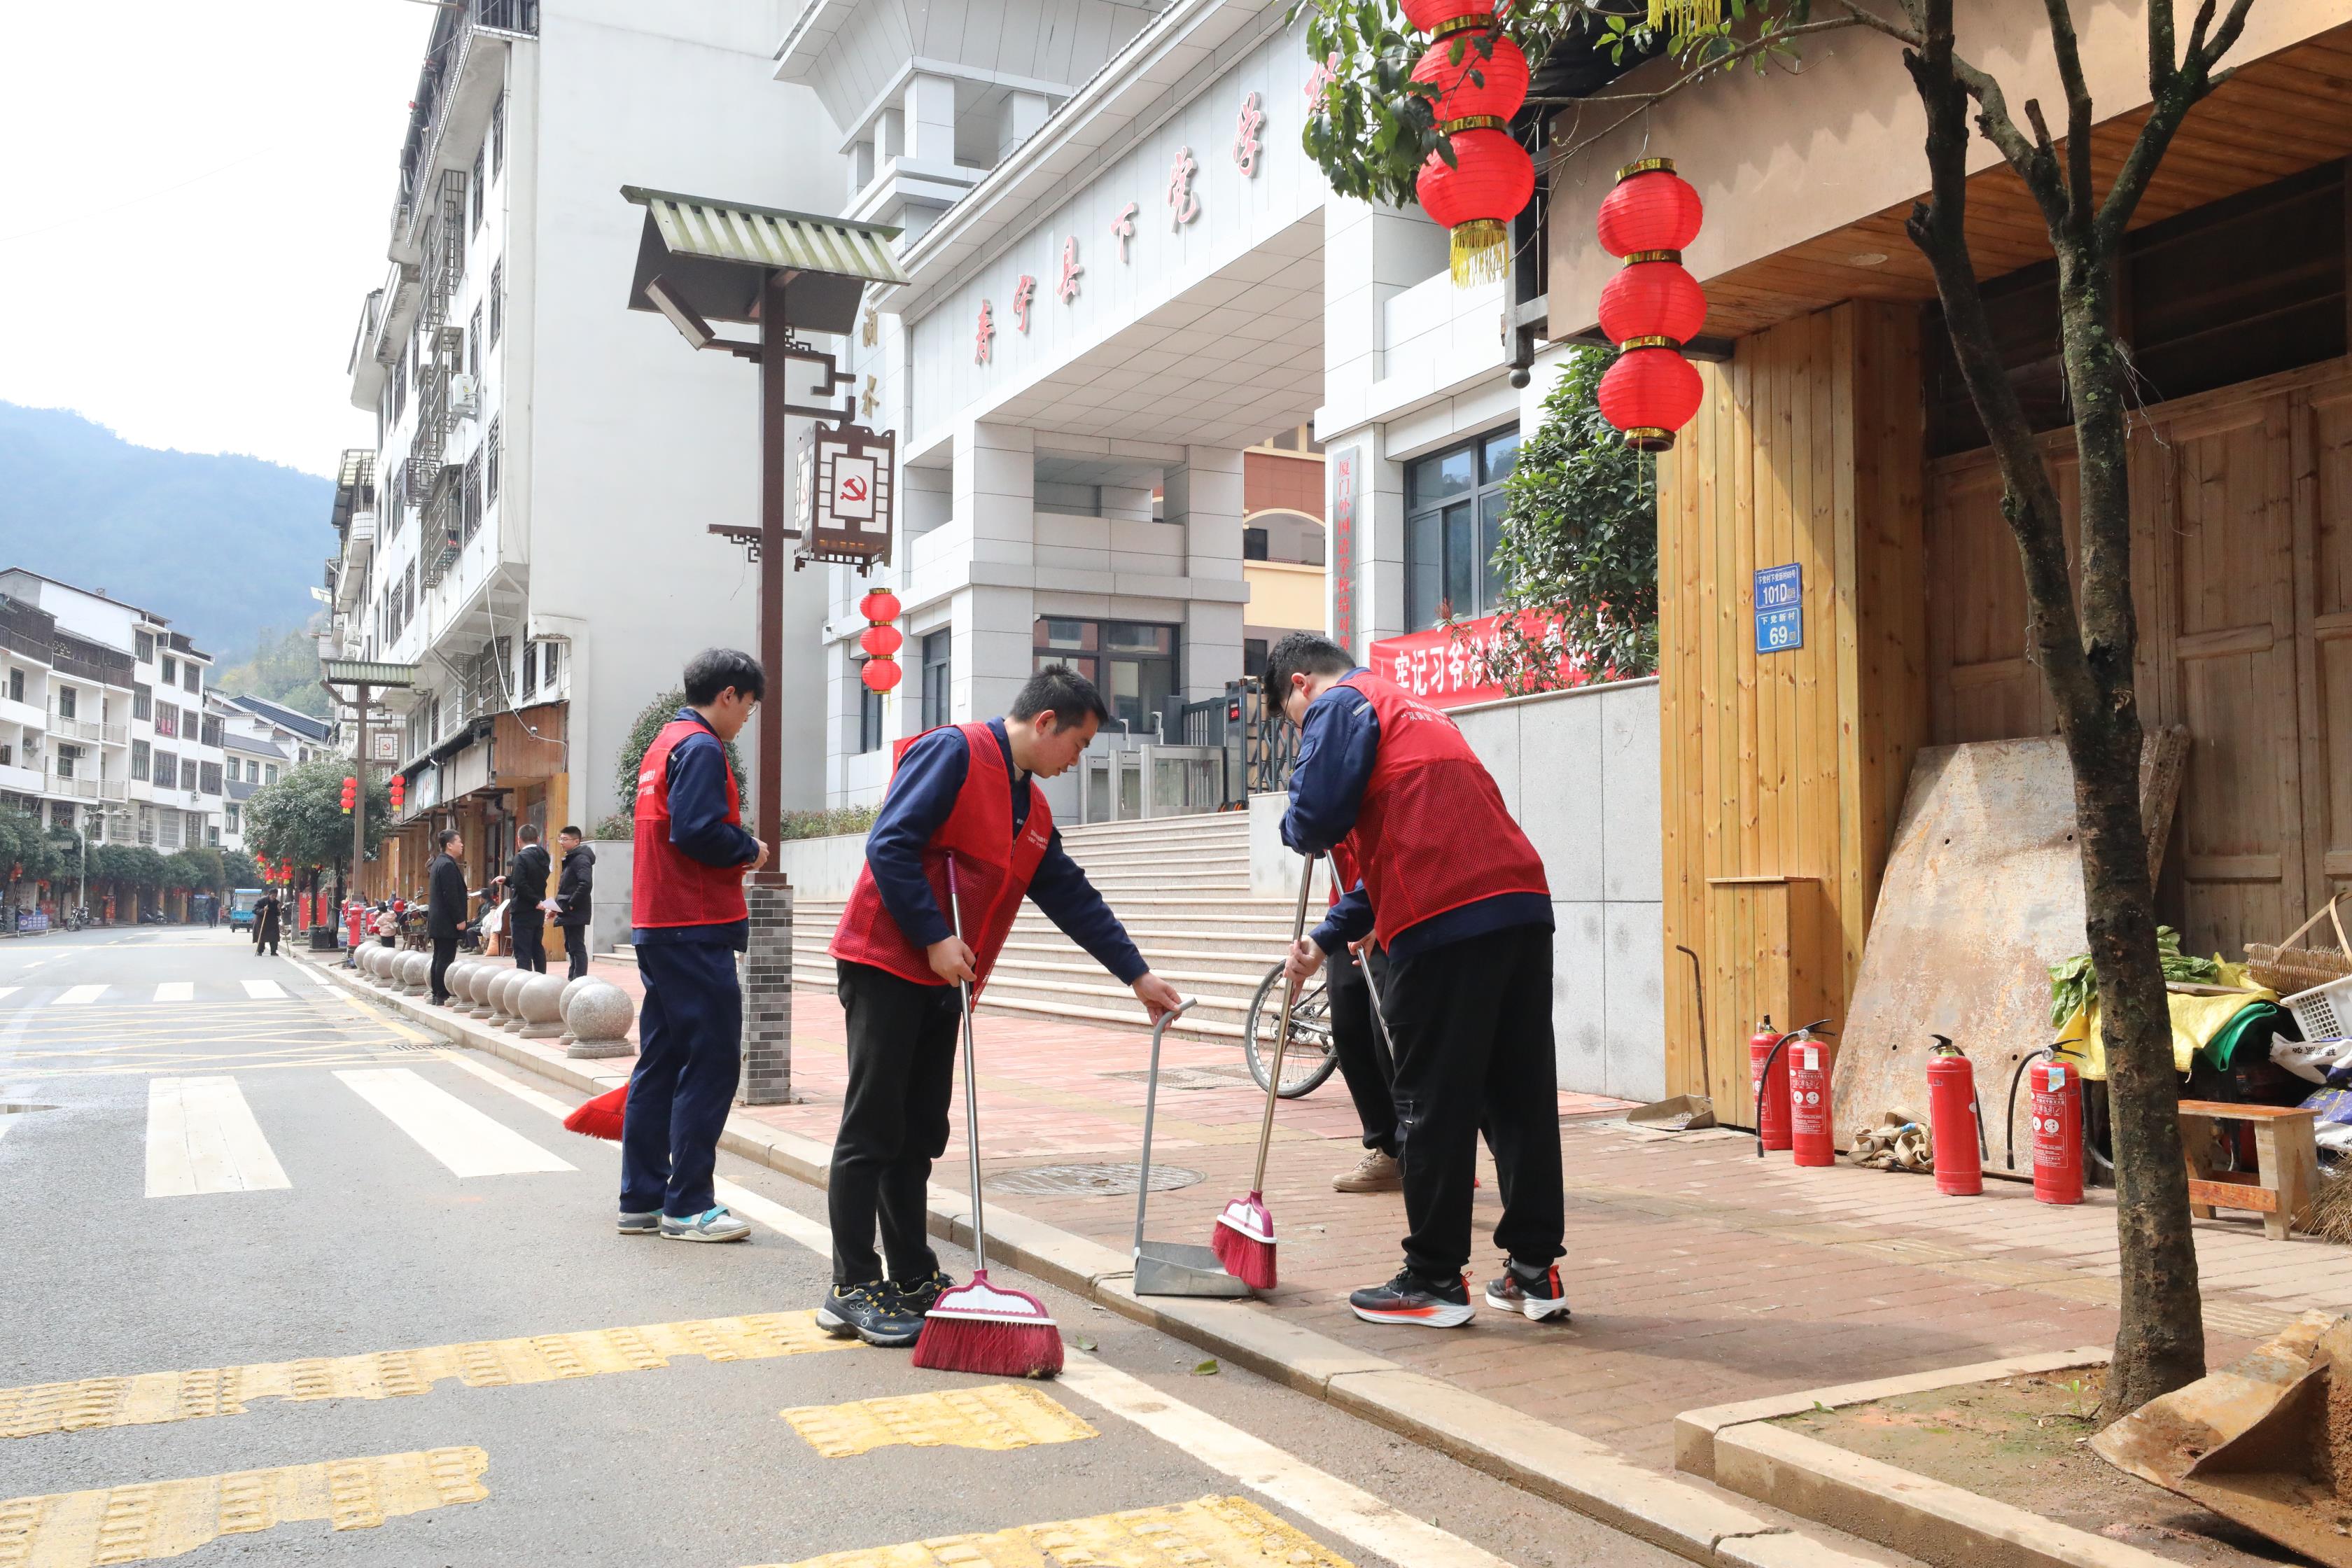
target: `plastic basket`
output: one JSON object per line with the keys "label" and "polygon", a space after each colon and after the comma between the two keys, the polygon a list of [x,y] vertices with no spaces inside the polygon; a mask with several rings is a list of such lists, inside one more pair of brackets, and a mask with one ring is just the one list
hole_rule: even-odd
{"label": "plastic basket", "polygon": [[2326,1040],[2352,1037],[2352,976],[2328,982],[2284,998],[2281,1003],[2293,1016],[2305,1040]]}

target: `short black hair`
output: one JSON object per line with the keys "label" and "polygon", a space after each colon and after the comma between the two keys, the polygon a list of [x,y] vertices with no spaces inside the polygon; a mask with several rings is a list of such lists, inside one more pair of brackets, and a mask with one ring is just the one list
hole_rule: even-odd
{"label": "short black hair", "polygon": [[1357,661],[1339,644],[1319,634],[1307,631],[1293,631],[1274,643],[1267,654],[1263,685],[1277,707],[1287,698],[1294,675],[1344,675],[1356,667]]}
{"label": "short black hair", "polygon": [[575,825],[566,825],[560,829],[559,837],[584,837],[583,832]]}
{"label": "short black hair", "polygon": [[1041,667],[1024,683],[1009,710],[1009,718],[1026,721],[1050,711],[1057,730],[1081,724],[1089,714],[1098,721],[1108,721],[1110,715],[1098,689],[1067,664],[1056,662]]}
{"label": "short black hair", "polygon": [[764,699],[765,677],[760,663],[746,652],[730,648],[709,648],[695,656],[687,665],[682,679],[688,705],[700,707],[710,703],[730,688],[755,700]]}
{"label": "short black hair", "polygon": [[517,833],[519,841],[526,844],[536,843],[540,837],[540,830],[537,826],[527,821],[518,826]]}
{"label": "short black hair", "polygon": [[461,838],[462,835],[458,829],[453,827],[441,830],[436,837],[436,846],[445,851],[452,841]]}

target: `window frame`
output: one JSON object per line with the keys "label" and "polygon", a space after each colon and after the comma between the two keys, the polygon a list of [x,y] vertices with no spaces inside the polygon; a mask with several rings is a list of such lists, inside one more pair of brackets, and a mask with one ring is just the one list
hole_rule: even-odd
{"label": "window frame", "polygon": [[942,627],[921,637],[919,660],[921,726],[926,731],[952,722],[953,645],[951,628]]}
{"label": "window frame", "polygon": [[[1522,431],[1516,421],[1478,431],[1404,463],[1403,561],[1407,634],[1491,615],[1498,608],[1503,586],[1489,572],[1506,502],[1504,485],[1515,467]],[[1468,488],[1423,502],[1415,494],[1416,477],[1465,453],[1471,461]],[[1457,526],[1468,550],[1471,604],[1453,604],[1448,584]],[[1508,464],[1492,464],[1492,448],[1505,437],[1511,437]],[[1433,594],[1424,574],[1433,569],[1436,574]],[[1422,538],[1424,529],[1434,531],[1433,542]],[[1453,515],[1458,508],[1464,514],[1457,524]]]}

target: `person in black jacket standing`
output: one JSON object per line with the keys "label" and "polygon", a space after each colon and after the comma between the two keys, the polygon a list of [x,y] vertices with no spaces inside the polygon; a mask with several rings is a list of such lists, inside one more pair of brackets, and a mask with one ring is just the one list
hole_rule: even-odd
{"label": "person in black jacket standing", "polygon": [[551,862],[546,848],[539,842],[540,829],[527,821],[517,827],[519,848],[510,862],[504,880],[508,904],[509,931],[516,968],[539,973],[546,971],[543,929]]}
{"label": "person in black jacket standing", "polygon": [[586,975],[589,959],[589,923],[593,896],[594,857],[577,826],[565,826],[558,836],[562,855],[559,884],[554,900],[556,923],[562,930],[570,979],[577,979]]}
{"label": "person in black jacket standing", "polygon": [[446,1005],[449,995],[445,974],[456,953],[462,930],[467,921],[468,897],[465,876],[457,858],[465,851],[462,836],[456,828],[441,830],[437,841],[440,852],[428,866],[428,931],[434,944],[429,983],[433,1003]]}

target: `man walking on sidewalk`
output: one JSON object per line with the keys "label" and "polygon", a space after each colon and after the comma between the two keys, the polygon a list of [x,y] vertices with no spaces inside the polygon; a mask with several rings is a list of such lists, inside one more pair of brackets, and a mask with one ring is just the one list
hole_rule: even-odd
{"label": "man walking on sidewalk", "polygon": [[1541,860],[1506,809],[1495,783],[1449,718],[1355,664],[1338,644],[1304,631],[1285,637],[1269,651],[1265,683],[1302,731],[1281,833],[1303,855],[1349,840],[1362,879],[1285,961],[1288,976],[1301,984],[1344,943],[1375,933],[1389,953],[1389,982],[1382,994],[1394,1059],[1394,1097],[1407,1219],[1403,1268],[1390,1283],[1352,1292],[1350,1308],[1367,1321],[1458,1327],[1473,1316],[1464,1270],[1471,1250],[1472,1192],[1481,1118],[1496,1158],[1504,1212],[1494,1235],[1509,1261],[1486,1289],[1488,1305],[1539,1320],[1569,1312],[1557,1267],[1565,1222],[1551,1016],[1552,910]]}
{"label": "man walking on sidewalk", "polygon": [[543,973],[546,967],[543,935],[549,878],[552,868],[548,852],[540,842],[540,827],[526,821],[516,829],[519,845],[504,879],[515,968]]}
{"label": "man walking on sidewalk", "polygon": [[585,844],[580,827],[566,825],[561,831],[558,843],[562,852],[559,884],[554,901],[554,921],[562,933],[569,979],[579,979],[586,974],[589,962],[590,912],[593,900],[594,854]]}
{"label": "man walking on sidewalk", "polygon": [[428,932],[434,946],[429,981],[432,1003],[446,1006],[450,995],[446,984],[446,973],[453,960],[467,920],[469,898],[460,858],[464,852],[463,838],[457,829],[442,829],[437,838],[439,852],[428,866]]}
{"label": "man walking on sidewalk", "polygon": [[748,947],[748,908],[741,879],[764,863],[770,849],[741,826],[740,789],[724,751],[764,695],[764,675],[756,659],[736,649],[709,649],[693,658],[683,673],[686,703],[644,752],[635,798],[632,934],[643,983],[639,1055],[626,1094],[623,1135],[619,1231],[701,1242],[739,1242],[749,1235],[749,1224],[716,1204],[713,1177],[717,1144],[740,1076],[741,998],[734,955]]}
{"label": "man walking on sidewalk", "polygon": [[[848,1078],[827,1194],[834,1244],[834,1283],[815,1317],[827,1332],[889,1347],[914,1343],[925,1313],[953,1283],[940,1269],[926,1234],[926,1185],[933,1163],[946,1148],[961,1013],[958,982],[969,982],[977,996],[1025,897],[1139,998],[1152,1020],[1181,1005],[1176,990],[1150,972],[1120,924],[1065,849],[1033,777],[1055,777],[1074,763],[1108,714],[1094,685],[1058,663],[1032,675],[1004,719],[938,728],[916,739],[902,756],[867,841],[866,857],[831,945],[847,1029]],[[947,861],[953,855],[956,899],[950,902]],[[888,1274],[874,1245],[878,1222]]]}

